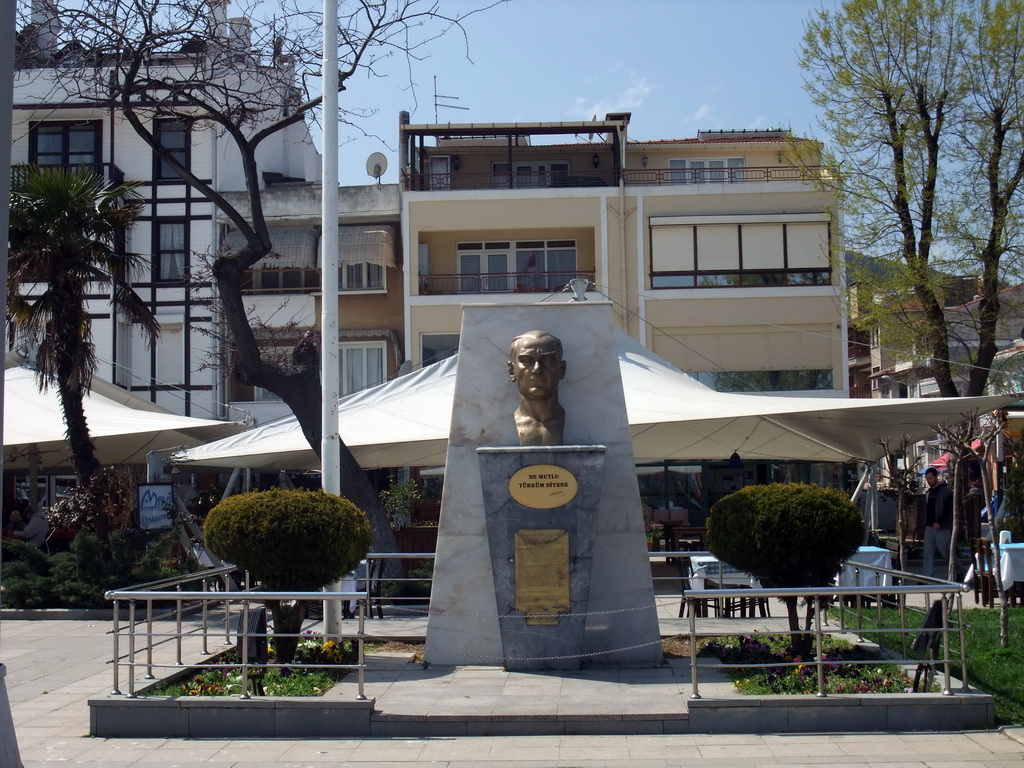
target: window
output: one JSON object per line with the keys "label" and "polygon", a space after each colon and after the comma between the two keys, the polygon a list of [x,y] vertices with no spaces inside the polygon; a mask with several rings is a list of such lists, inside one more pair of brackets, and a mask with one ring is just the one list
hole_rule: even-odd
{"label": "window", "polygon": [[745,180],[742,171],[744,164],[744,158],[710,159],[692,159],[676,158],[668,160],[669,174],[668,179],[670,183],[684,184],[703,183],[719,183]]}
{"label": "window", "polygon": [[570,169],[570,163],[566,161],[545,161],[541,162],[516,162],[511,165],[506,162],[492,163],[492,188],[539,188],[565,185]]}
{"label": "window", "polygon": [[383,383],[386,379],[384,364],[385,354],[385,342],[372,342],[368,343],[340,343],[340,382],[342,395],[350,394]]}
{"label": "window", "polygon": [[341,290],[353,291],[366,290],[380,290],[385,288],[385,270],[382,265],[368,262],[345,262],[340,269],[340,284]]}
{"label": "window", "polygon": [[517,292],[543,292],[560,290],[576,276],[576,240],[525,240],[521,241],[471,242],[459,243],[457,247],[459,274],[458,293]]}
{"label": "window", "polygon": [[459,334],[422,334],[421,339],[421,365],[424,366],[432,364],[457,354],[459,345]]}
{"label": "window", "polygon": [[[177,119],[158,120],[155,125],[155,137],[160,146],[170,151],[174,158],[185,167],[189,168],[189,132],[187,123],[183,120]],[[179,179],[178,173],[172,169],[168,163],[157,156],[155,160],[156,169],[154,175],[157,180]]]}
{"label": "window", "polygon": [[516,291],[554,291],[559,290],[576,276],[576,244],[574,240],[551,240],[547,241],[516,241]]}
{"label": "window", "polygon": [[779,221],[771,215],[759,219],[741,216],[673,217],[651,220],[651,288],[794,286],[799,285],[830,285],[832,280],[829,258],[829,225],[822,215],[815,214],[789,216],[797,221]]}
{"label": "window", "polygon": [[30,162],[42,166],[98,166],[101,161],[101,124],[98,120],[86,122],[55,122],[35,123],[30,130],[30,147],[29,158]]}
{"label": "window", "polygon": [[509,262],[511,243],[507,241],[501,242],[482,242],[461,243],[457,245],[459,272],[459,292],[464,293],[497,292],[509,292],[511,288]]}
{"label": "window", "polygon": [[176,282],[184,279],[186,266],[186,223],[182,221],[157,221],[154,225],[154,235],[155,239],[154,252],[154,267],[157,280],[165,282]]}

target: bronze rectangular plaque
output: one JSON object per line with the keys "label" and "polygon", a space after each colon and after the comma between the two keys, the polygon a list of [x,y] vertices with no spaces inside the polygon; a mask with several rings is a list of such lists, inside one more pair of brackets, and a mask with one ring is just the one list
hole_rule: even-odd
{"label": "bronze rectangular plaque", "polygon": [[514,544],[515,570],[516,610],[528,613],[528,624],[557,624],[557,612],[570,610],[569,571],[569,531],[562,529],[516,530]]}

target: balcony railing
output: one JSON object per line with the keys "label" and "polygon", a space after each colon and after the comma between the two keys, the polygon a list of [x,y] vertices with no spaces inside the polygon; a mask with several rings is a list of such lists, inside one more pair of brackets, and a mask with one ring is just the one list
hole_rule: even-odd
{"label": "balcony railing", "polygon": [[578,278],[586,279],[591,283],[586,290],[593,291],[594,272],[562,271],[552,272],[508,273],[482,273],[436,274],[420,275],[419,295],[441,295],[497,293],[549,293],[562,290],[571,280]]}
{"label": "balcony railing", "polygon": [[821,167],[803,168],[788,166],[708,169],[594,169],[581,172],[473,173],[457,171],[442,173],[403,173],[402,182],[406,191],[429,191],[570,188],[617,186],[620,179],[628,186],[659,186],[725,184],[789,181],[808,182],[821,180],[828,172]]}

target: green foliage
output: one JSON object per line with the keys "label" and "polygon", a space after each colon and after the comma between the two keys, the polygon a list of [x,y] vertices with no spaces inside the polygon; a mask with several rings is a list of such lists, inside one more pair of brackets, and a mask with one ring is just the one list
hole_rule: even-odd
{"label": "green foliage", "polygon": [[[1009,608],[1009,628],[1010,648],[1000,647],[1000,608],[970,608],[962,613],[966,638],[968,679],[971,685],[993,696],[997,724],[1024,725],[1024,607]],[[890,633],[873,633],[865,626],[864,637],[892,650],[899,654],[901,650],[899,634]],[[887,608],[882,611],[882,626],[889,629],[900,627],[899,610]],[[876,615],[875,611],[866,611],[863,615],[866,623]],[[955,635],[951,635],[951,651],[956,654],[960,643],[952,641]],[[954,656],[954,670],[959,669],[959,659]],[[915,620],[909,617],[907,623]]]}
{"label": "green foliage", "polygon": [[[797,650],[788,645],[789,636],[748,636],[712,638],[704,642],[698,651],[699,656],[719,658],[725,664],[766,665],[762,668],[733,668],[728,671],[739,692],[749,695],[798,694],[816,694],[818,690],[818,670],[815,664],[805,662]],[[824,689],[826,693],[903,693],[913,685],[898,665],[879,663],[879,653],[859,646],[853,646],[841,639],[829,638],[823,643],[822,658],[825,662]]]}
{"label": "green foliage", "polygon": [[371,538],[370,526],[363,513],[348,500],[319,491],[272,489],[267,491],[239,494],[223,500],[210,511],[204,524],[204,539],[209,549],[226,561],[248,571],[268,589],[306,591],[320,589],[355,568],[369,550]]}
{"label": "green foliage", "polygon": [[[273,591],[315,591],[336,580],[356,567],[370,549],[371,527],[364,514],[348,500],[322,491],[272,489],[228,497],[210,510],[204,523],[204,539],[209,549],[226,561],[248,571],[267,589]],[[305,601],[289,604],[275,600],[267,602],[272,613],[278,659],[283,663],[290,663],[295,653],[305,611]]]}
{"label": "green foliage", "polygon": [[379,497],[393,528],[400,529],[410,524],[412,505],[421,496],[414,481],[410,479],[399,481],[391,475],[389,487],[379,493]]}
{"label": "green foliage", "polygon": [[1024,439],[1017,439],[1013,445],[1013,461],[1007,463],[1003,497],[999,526],[1000,530],[1010,530],[1014,542],[1024,542]]}
{"label": "green foliage", "polygon": [[[218,666],[198,669],[183,678],[159,683],[146,692],[148,696],[227,696],[241,693],[242,674],[237,653],[231,650],[213,660]],[[331,669],[276,667],[250,667],[250,679],[261,679],[266,696],[321,696],[346,674],[347,670]],[[355,664],[358,654],[350,640],[340,644],[311,633],[300,640],[294,656],[294,663],[303,665],[330,664]]]}
{"label": "green foliage", "polygon": [[842,563],[856,551],[863,538],[863,523],[859,509],[836,490],[796,483],[749,486],[723,498],[712,507],[707,522],[707,545],[709,550],[722,560],[757,577],[765,587],[796,587],[823,586],[832,582]]}
{"label": "green foliage", "polygon": [[93,534],[80,534],[72,541],[69,551],[50,556],[28,543],[3,540],[3,606],[10,608],[45,609],[52,608],[102,608],[111,605],[104,597],[105,591],[172,576],[179,572],[175,559],[176,534],[172,531],[155,536],[136,532],[114,532],[110,538],[111,556],[108,561],[101,558],[99,541]]}

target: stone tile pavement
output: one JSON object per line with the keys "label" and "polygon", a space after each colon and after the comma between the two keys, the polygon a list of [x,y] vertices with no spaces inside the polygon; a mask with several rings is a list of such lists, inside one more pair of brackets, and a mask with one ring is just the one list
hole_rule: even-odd
{"label": "stone tile pavement", "polygon": [[[21,758],[26,768],[35,768],[55,762],[87,766],[213,766],[220,768],[299,767],[325,765],[357,767],[420,764],[449,768],[474,768],[478,766],[572,766],[637,768],[699,765],[756,767],[761,765],[852,766],[1024,766],[1024,727],[987,732],[743,735],[590,735],[336,739],[104,739],[88,737],[88,701],[111,690],[109,624],[89,619],[44,620],[0,620],[0,658],[7,666],[6,689],[10,701]],[[503,695],[543,701],[554,694],[541,683],[514,682]],[[575,681],[558,683],[572,695],[559,691],[558,706],[606,695]],[[372,623],[370,629],[413,637],[422,618]],[[426,709],[440,696],[426,685],[401,706]],[[624,700],[639,687],[626,682],[614,684]],[[164,645],[157,657],[173,660],[173,649]],[[459,691],[450,687],[446,696],[456,698]],[[467,681],[476,674],[470,669],[463,677]],[[182,661],[192,661],[188,648]]]}

